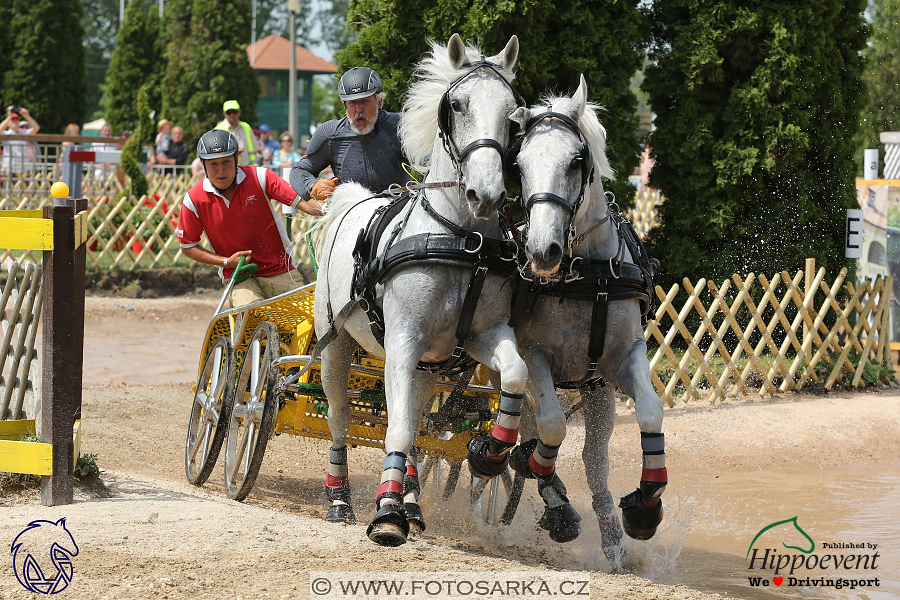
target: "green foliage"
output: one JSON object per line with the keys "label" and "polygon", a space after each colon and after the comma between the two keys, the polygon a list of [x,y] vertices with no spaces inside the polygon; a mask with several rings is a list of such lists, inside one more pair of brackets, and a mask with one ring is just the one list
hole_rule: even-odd
{"label": "green foliage", "polygon": [[172,0],[165,6],[164,29],[166,33],[166,48],[167,68],[163,82],[163,115],[184,127],[187,139],[197,139],[223,119],[222,105],[225,100],[237,100],[242,108],[241,120],[251,123],[255,121],[255,110],[260,92],[256,74],[248,60],[246,48],[250,41],[251,9],[249,0]]}
{"label": "green foliage", "polygon": [[802,268],[805,258],[812,257],[834,277],[843,265],[844,209],[856,206],[853,132],[857,126],[863,93],[861,51],[866,44],[865,0],[806,0],[790,3],[748,3],[729,0],[701,3],[690,0],[656,0],[653,5],[654,48],[644,84],[656,117],[651,144],[656,163],[649,180],[667,198],[661,209],[661,225],[650,233],[651,253],[662,261],[664,287],[688,275],[695,282],[702,276],[720,280],[735,272],[771,273]]}
{"label": "green foliage", "polygon": [[75,478],[81,480],[93,478],[98,478],[102,472],[97,463],[98,458],[97,454],[80,454],[76,462],[74,474]]}
{"label": "green foliage", "polygon": [[[868,93],[868,100],[863,111],[862,125],[857,147],[857,165],[863,164],[862,150],[866,148],[882,148],[881,156],[884,156],[883,146],[880,142],[879,133],[886,131],[900,131],[900,40],[897,36],[897,28],[900,23],[900,0],[885,0],[875,5],[871,24],[872,32],[869,45],[865,52],[867,63],[864,78]],[[860,165],[858,172],[862,174]]]}
{"label": "green foliage", "polygon": [[[884,364],[867,360],[863,368],[860,387],[866,387],[884,385],[898,385],[895,371],[889,362]],[[860,354],[855,350],[851,350],[848,354],[847,358],[851,363],[853,370],[848,369],[845,365],[835,382],[836,388],[853,389],[852,383],[859,365],[861,358]],[[830,376],[837,363],[838,354],[830,351],[816,365],[814,370],[820,381],[824,383]]]}
{"label": "green foliage", "polygon": [[346,27],[347,17],[349,9],[349,0],[333,0],[326,5],[326,8],[318,10],[315,17],[321,28],[321,40],[327,48],[334,52],[341,50],[356,39],[357,35]]}
{"label": "green foliage", "polygon": [[630,78],[642,63],[643,51],[649,32],[646,13],[639,0],[604,0],[591,2],[536,0],[468,4],[458,0],[414,2],[406,0],[351,0],[347,20],[349,29],[359,37],[335,55],[341,72],[358,65],[373,67],[383,79],[387,96],[385,105],[388,110],[398,110],[412,78],[414,66],[427,49],[426,38],[446,41],[456,31],[463,39],[478,42],[487,54],[495,54],[501,50],[513,33],[519,37],[520,49],[515,86],[529,103],[535,103],[544,92],[572,93],[577,87],[580,75],[584,74],[588,83],[589,99],[603,105],[607,111],[600,117],[608,133],[608,155],[619,180],[610,186],[623,209],[633,202],[633,189],[626,180],[639,163],[635,94],[629,87]]}
{"label": "green foliage", "polygon": [[0,36],[5,71],[0,82],[0,106],[24,106],[41,126],[41,133],[62,133],[69,122],[83,123],[86,93],[81,0],[4,0],[0,5],[4,34]]}
{"label": "green foliage", "polygon": [[119,0],[82,0],[83,14],[84,41],[87,95],[86,120],[92,120],[104,116],[106,112],[101,103],[106,77],[112,54],[116,47],[116,41],[119,24]]}
{"label": "green foliage", "polygon": [[313,79],[312,125],[317,125],[340,116],[335,107],[341,105],[338,97],[336,85],[331,81],[324,85],[317,77]]}
{"label": "green foliage", "polygon": [[159,114],[161,103],[160,84],[163,67],[160,39],[160,24],[157,11],[151,9],[148,15],[145,11],[145,4],[140,1],[132,1],[126,8],[124,21],[118,31],[117,45],[112,54],[110,66],[107,75],[107,86],[106,90],[108,109],[105,117],[115,130],[137,130],[139,117],[134,100],[136,90],[146,85],[148,90],[148,103]]}
{"label": "green foliage", "polygon": [[122,169],[131,181],[130,195],[138,199],[147,194],[148,184],[145,176],[140,169],[138,162],[138,155],[142,149],[143,145],[148,144],[153,138],[153,127],[149,116],[148,95],[147,86],[142,86],[138,92],[136,104],[136,113],[138,117],[138,126],[131,136],[123,146],[121,159]]}

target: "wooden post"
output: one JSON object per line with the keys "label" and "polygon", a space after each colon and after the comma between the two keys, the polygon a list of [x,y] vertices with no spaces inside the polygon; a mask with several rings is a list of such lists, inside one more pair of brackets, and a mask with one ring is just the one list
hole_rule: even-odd
{"label": "wooden post", "polygon": [[[807,258],[805,268],[805,292],[804,301],[810,294],[814,295],[816,291],[813,287],[816,273],[815,258]],[[812,344],[810,344],[803,358],[805,368],[809,370],[812,359]],[[815,332],[810,329],[809,325],[804,322],[804,334],[803,338],[805,343]],[[809,306],[814,308],[814,302]]]}
{"label": "wooden post", "polygon": [[[41,503],[46,506],[69,504],[73,501],[73,476],[74,460],[73,427],[76,416],[80,411],[80,385],[76,386],[76,362],[73,358],[76,329],[75,316],[77,291],[74,275],[75,263],[74,206],[44,206],[43,217],[53,221],[54,250],[43,252],[42,367],[42,441],[53,445],[53,474],[41,478]],[[82,269],[81,286],[81,319],[83,336],[84,275]],[[81,356],[80,346],[77,354]]]}
{"label": "wooden post", "polygon": [[[67,205],[75,209],[76,227],[80,227],[81,235],[75,229],[74,268],[73,278],[74,289],[73,306],[74,312],[72,316],[74,331],[71,345],[74,368],[74,391],[76,395],[74,420],[81,419],[83,364],[86,269],[86,224],[78,219],[78,214],[88,210],[88,201],[85,197],[81,199],[67,199]],[[87,218],[85,213],[80,219]],[[73,458],[77,460],[77,455]]]}

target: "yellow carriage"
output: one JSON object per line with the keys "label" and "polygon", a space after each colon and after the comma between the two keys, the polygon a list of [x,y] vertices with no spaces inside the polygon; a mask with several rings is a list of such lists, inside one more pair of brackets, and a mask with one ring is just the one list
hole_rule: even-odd
{"label": "yellow carriage", "polygon": [[[217,310],[209,326],[201,353],[201,364],[190,415],[185,452],[186,476],[190,483],[201,486],[212,472],[224,443],[225,489],[230,499],[243,500],[252,490],[269,438],[282,434],[330,440],[327,418],[328,402],[320,384],[318,360],[294,383],[292,377],[310,363],[315,340],[313,314],[315,283],[270,299],[224,311]],[[425,459],[420,475],[423,484],[433,471],[439,482],[442,460],[450,464],[442,495],[446,498],[453,492],[467,453],[467,443],[473,436],[489,434],[498,410],[498,397],[491,386],[471,384],[456,386],[453,381],[441,380],[433,402],[426,410],[416,442],[418,455]],[[347,389],[352,412],[348,444],[383,448],[387,422],[382,361],[358,348]],[[487,517],[493,520],[496,509],[496,478]],[[480,496],[487,482],[480,482],[473,490],[473,499]],[[512,479],[507,475],[502,478],[508,494],[512,494]],[[234,276],[223,296],[223,302],[235,280]]]}

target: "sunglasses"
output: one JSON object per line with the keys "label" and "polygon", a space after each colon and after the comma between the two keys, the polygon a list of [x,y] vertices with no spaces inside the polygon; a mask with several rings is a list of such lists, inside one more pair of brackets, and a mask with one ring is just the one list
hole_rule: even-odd
{"label": "sunglasses", "polygon": [[285,142],[292,143],[292,139],[288,138],[283,138],[280,140],[283,144]]}
{"label": "sunglasses", "polygon": [[231,109],[233,110],[229,110],[225,111],[225,114],[228,115],[233,115],[238,113],[240,111],[235,110]]}

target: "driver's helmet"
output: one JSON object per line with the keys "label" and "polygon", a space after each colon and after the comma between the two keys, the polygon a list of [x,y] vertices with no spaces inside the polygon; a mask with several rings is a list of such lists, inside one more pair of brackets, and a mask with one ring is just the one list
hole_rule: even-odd
{"label": "driver's helmet", "polygon": [[228,131],[215,129],[207,132],[201,136],[197,146],[197,156],[201,159],[211,159],[230,156],[237,154],[239,150],[238,140]]}
{"label": "driver's helmet", "polygon": [[371,69],[366,67],[354,67],[344,73],[340,79],[338,92],[340,100],[344,102],[358,99],[382,92],[383,88],[381,79],[377,73]]}

